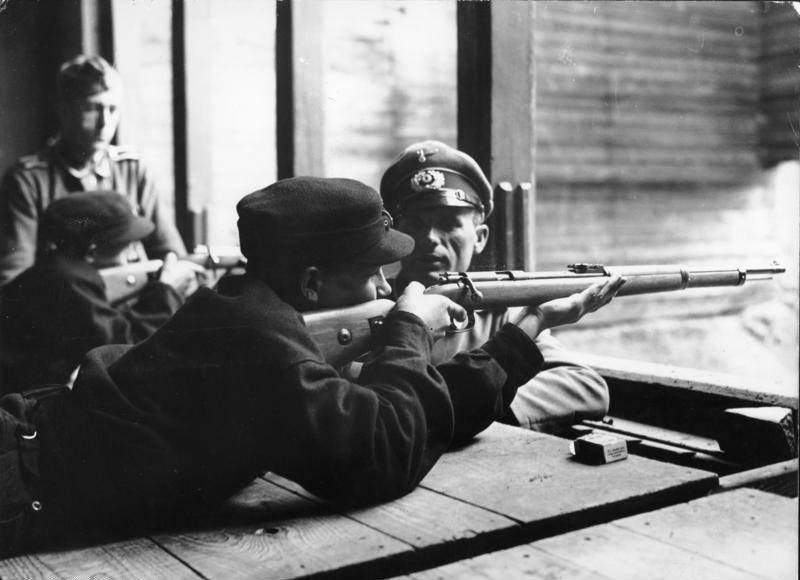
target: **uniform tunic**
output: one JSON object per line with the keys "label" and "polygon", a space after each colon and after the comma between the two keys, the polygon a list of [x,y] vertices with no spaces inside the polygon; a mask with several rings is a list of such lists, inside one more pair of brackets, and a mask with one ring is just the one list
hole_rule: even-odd
{"label": "uniform tunic", "polygon": [[149,282],[133,303],[116,308],[111,306],[106,297],[105,284],[95,268],[83,260],[68,259],[57,255],[51,255],[40,260],[0,290],[1,360],[0,393],[14,392],[49,383],[66,383],[84,355],[92,348],[107,344],[133,344],[149,336],[175,313],[184,301],[179,293],[168,285],[158,282]]}
{"label": "uniform tunic", "polygon": [[[73,390],[46,402],[41,411],[20,419],[20,405],[13,395],[0,400],[6,421],[30,421],[40,433],[41,500],[47,509],[34,513],[18,503],[16,516],[28,518],[22,533],[16,533],[15,548],[28,549],[41,541],[43,530],[130,530],[176,523],[188,510],[227,498],[266,469],[292,479],[317,495],[346,504],[365,504],[397,497],[417,485],[456,436],[467,437],[486,427],[513,399],[514,384],[537,372],[537,350],[530,339],[511,325],[488,344],[478,365],[442,365],[439,370],[430,364],[431,336],[419,317],[395,311],[386,318],[379,352],[364,366],[358,384],[345,379],[323,359],[297,311],[284,302],[265,283],[246,277],[240,293],[229,297],[201,288],[154,336],[135,346],[108,346],[94,349],[84,360]],[[20,486],[15,478],[8,489],[24,488],[16,497],[31,497],[30,486]],[[25,440],[8,453],[21,453]],[[14,512],[8,502],[0,511]]]}
{"label": "uniform tunic", "polygon": [[65,164],[55,144],[38,153],[24,157],[8,171],[0,185],[0,287],[33,264],[36,251],[39,216],[53,200],[77,191],[109,190],[118,192],[126,196],[137,214],[152,221],[157,228],[143,243],[149,258],[161,258],[170,250],[180,255],[185,254],[185,247],[174,223],[173,212],[157,191],[153,181],[135,151],[125,148],[110,146],[107,153],[93,169],[82,176]]}

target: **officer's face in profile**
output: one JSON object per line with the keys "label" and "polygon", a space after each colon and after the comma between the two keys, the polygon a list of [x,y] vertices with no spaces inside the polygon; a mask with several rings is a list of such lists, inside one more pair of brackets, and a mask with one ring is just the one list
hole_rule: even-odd
{"label": "officer's face in profile", "polygon": [[117,89],[100,92],[90,96],[67,101],[60,104],[59,109],[61,128],[61,136],[66,145],[80,154],[90,154],[107,148],[116,132],[119,123],[120,115],[121,92]]}
{"label": "officer's face in profile", "polygon": [[436,282],[438,273],[444,271],[467,271],[474,255],[484,250],[488,236],[488,227],[480,222],[480,214],[471,208],[441,206],[428,208],[412,208],[399,217],[397,224],[398,229],[414,238],[415,246],[413,253],[402,261],[403,276],[427,286]]}
{"label": "officer's face in profile", "polygon": [[312,291],[317,301],[311,300],[313,309],[333,308],[354,305],[390,295],[391,289],[380,266],[373,266],[348,263],[314,268],[315,272],[314,277],[306,287]]}

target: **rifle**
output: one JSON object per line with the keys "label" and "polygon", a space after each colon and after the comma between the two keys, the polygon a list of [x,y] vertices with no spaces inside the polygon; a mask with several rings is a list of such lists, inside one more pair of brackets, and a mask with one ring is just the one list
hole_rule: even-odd
{"label": "rifle", "polygon": [[[163,265],[163,260],[147,260],[139,262],[134,262],[121,266],[100,269],[99,272],[106,285],[106,297],[113,307],[135,297],[150,280],[154,279]],[[213,283],[222,275],[238,267],[242,267],[247,262],[237,247],[212,247],[201,245],[196,247],[194,252],[179,259],[187,260],[204,267],[210,274],[207,281]]]}
{"label": "rifle", "polygon": [[[747,281],[768,280],[777,274],[784,273],[786,269],[774,263],[766,268],[691,269],[676,265],[608,267],[598,264],[570,264],[566,271],[552,272],[497,271],[491,272],[446,272],[439,275],[439,281],[425,290],[426,294],[444,295],[468,310],[468,321],[462,329],[453,324],[447,334],[469,331],[475,323],[474,310],[505,308],[519,306],[533,306],[582,291],[597,282],[618,272],[627,279],[616,296],[625,296],[674,291],[686,289],[744,285]],[[383,321],[395,304],[391,300],[380,299],[353,307],[312,312],[304,315],[306,326],[328,361],[335,366],[340,366],[369,351],[379,339]]]}

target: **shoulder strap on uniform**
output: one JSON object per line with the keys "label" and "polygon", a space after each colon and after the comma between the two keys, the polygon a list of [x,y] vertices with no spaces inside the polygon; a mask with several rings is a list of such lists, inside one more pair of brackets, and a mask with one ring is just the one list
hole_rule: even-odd
{"label": "shoulder strap on uniform", "polygon": [[134,146],[118,145],[111,145],[108,150],[110,159],[113,161],[130,160],[139,160],[139,155],[138,151]]}
{"label": "shoulder strap on uniform", "polygon": [[34,154],[24,156],[19,159],[18,164],[25,169],[46,168],[48,163],[45,153],[47,151],[41,151]]}

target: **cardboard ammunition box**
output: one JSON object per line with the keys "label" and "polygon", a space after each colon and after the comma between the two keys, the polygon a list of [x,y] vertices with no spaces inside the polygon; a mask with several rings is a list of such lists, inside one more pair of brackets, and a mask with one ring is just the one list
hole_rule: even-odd
{"label": "cardboard ammunition box", "polygon": [[580,437],[571,442],[570,447],[571,453],[579,460],[586,463],[599,464],[603,464],[626,459],[628,455],[627,444],[624,439],[609,434],[601,433],[592,433]]}

